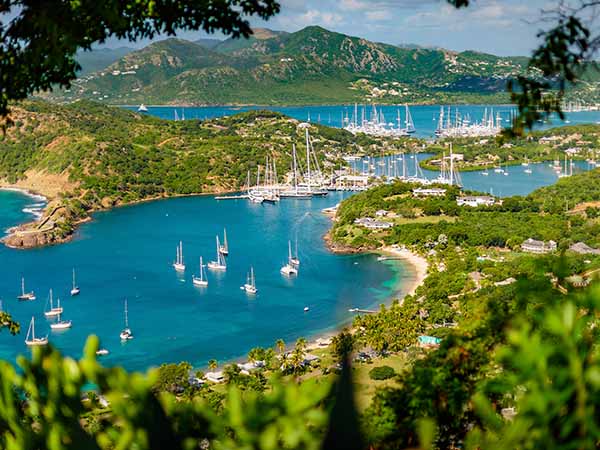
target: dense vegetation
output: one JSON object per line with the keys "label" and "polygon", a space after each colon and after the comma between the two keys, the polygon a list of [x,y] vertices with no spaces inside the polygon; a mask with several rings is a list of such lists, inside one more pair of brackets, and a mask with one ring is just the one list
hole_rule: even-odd
{"label": "dense vegetation", "polygon": [[62,99],[88,98],[116,104],[308,104],[323,104],[373,101],[394,104],[407,102],[438,103],[471,102],[506,103],[509,97],[505,92],[506,80],[524,71],[528,58],[505,58],[471,52],[456,53],[438,49],[410,49],[377,43],[329,31],[315,25],[293,33],[285,33],[262,30],[248,40],[231,39],[206,47],[199,44],[175,39],[159,42],[127,55],[103,71],[89,75],[74,83],[70,91],[59,94]]}
{"label": "dense vegetation", "polygon": [[[411,295],[373,314],[357,315],[352,331],[344,330],[332,339],[329,349],[313,350],[321,359],[307,364],[307,340],[299,339],[291,349],[279,340],[272,349],[253,348],[247,358],[262,363],[248,373],[235,363],[223,366],[224,384],[201,383],[204,374],[185,363],[164,365],[144,375],[103,368],[95,361],[97,338],[91,338],[80,362],[64,358],[51,348],[34,351],[33,360],[19,359],[20,371],[1,362],[0,417],[0,446],[15,449],[141,448],[294,449],[341,448],[407,449],[412,448],[592,448],[600,437],[596,427],[598,361],[595,356],[600,305],[593,277],[600,267],[600,256],[563,252],[545,255],[523,254],[518,248],[521,238],[557,239],[561,250],[579,239],[591,245],[600,244],[598,216],[588,203],[600,200],[592,186],[600,175],[599,171],[574,176],[524,197],[509,198],[495,206],[476,208],[456,207],[457,188],[450,188],[444,198],[414,198],[411,184],[401,183],[380,186],[343,201],[332,236],[342,240],[355,231],[354,218],[374,214],[374,208],[387,208],[389,213],[383,220],[396,220],[396,227],[386,231],[362,231],[372,244],[403,244],[426,256],[430,264],[427,280]],[[569,197],[588,206],[568,210],[548,200],[549,193],[555,198]],[[579,274],[593,284],[587,288],[569,283],[572,274]],[[418,345],[420,337],[440,339],[428,348]],[[10,317],[4,313],[1,324],[10,325]],[[207,368],[214,371],[219,365],[212,359]],[[353,368],[345,364],[353,356]],[[90,385],[96,388],[82,397]]]}
{"label": "dense vegetation", "polygon": [[495,166],[515,165],[524,162],[543,162],[557,160],[564,167],[565,150],[575,151],[568,157],[577,160],[589,159],[596,161],[599,156],[597,150],[600,143],[600,125],[573,125],[532,132],[525,136],[515,137],[506,142],[503,138],[459,138],[445,139],[429,147],[427,150],[436,154],[423,163],[425,167],[439,170],[440,159],[444,154],[448,157],[450,141],[452,144],[454,153],[462,154],[465,159],[455,162],[455,169],[460,170],[480,170],[486,168],[490,169]]}
{"label": "dense vegetation", "polygon": [[[90,102],[79,102],[66,106],[59,106],[41,102],[28,102],[14,109],[15,124],[0,141],[0,178],[12,183],[27,178],[27,171],[61,175],[70,185],[72,192],[65,192],[65,196],[78,198],[88,206],[105,206],[158,196],[215,192],[238,189],[245,184],[248,171],[255,177],[257,165],[264,165],[266,157],[275,158],[280,176],[289,171],[292,144],[297,144],[299,153],[304,147],[304,130],[298,127],[299,122],[277,113],[265,111],[254,111],[204,122],[193,120],[176,122],[162,120]],[[356,141],[348,132],[319,125],[310,125],[310,132],[316,149],[325,164],[337,164],[343,154],[368,152],[381,148],[383,141],[363,136]]]}

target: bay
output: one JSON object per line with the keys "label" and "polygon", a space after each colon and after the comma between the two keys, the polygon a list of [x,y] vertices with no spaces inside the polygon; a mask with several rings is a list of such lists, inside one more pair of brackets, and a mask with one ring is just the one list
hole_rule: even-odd
{"label": "bay", "polygon": [[[302,121],[309,121],[333,127],[341,127],[346,117],[352,119],[354,112],[354,105],[321,105],[317,106],[207,106],[200,107],[178,106],[147,106],[148,114],[161,118],[172,120],[176,118],[195,119],[203,120],[232,115],[246,111],[264,109],[279,112]],[[440,110],[440,105],[417,105],[409,107],[416,129],[414,136],[424,138],[433,138],[437,126]],[[505,126],[509,125],[510,114],[515,111],[514,105],[452,105],[451,114],[454,118],[457,112],[463,117],[469,116],[472,122],[481,120],[485,114],[500,114]],[[600,123],[600,111],[586,111],[567,113],[567,122],[563,122],[556,117],[549,123],[540,124],[535,128],[542,129],[568,124],[573,125],[595,123]],[[405,114],[404,106],[382,105],[376,108],[383,113],[386,122],[397,123],[397,116],[400,111],[403,125]],[[369,116],[372,110],[370,106],[359,106],[357,116],[362,118],[362,110]],[[127,109],[136,110],[138,107],[126,106]]]}
{"label": "bay", "polygon": [[[52,344],[69,356],[79,357],[87,335],[96,334],[111,354],[103,359],[104,363],[139,370],[166,362],[188,361],[201,368],[212,358],[222,361],[241,357],[254,346],[271,346],[278,337],[290,343],[299,337],[311,337],[334,330],[353,319],[349,308],[372,308],[407,290],[414,275],[411,267],[401,262],[379,262],[374,255],[333,255],[325,247],[322,238],[331,223],[320,211],[341,201],[349,193],[330,193],[327,197],[308,200],[285,200],[276,205],[256,205],[243,200],[218,201],[211,196],[177,198],[138,204],[94,214],[92,222],[82,225],[73,241],[67,244],[24,251],[0,247],[0,295],[4,306],[24,328],[19,337],[0,334],[0,357],[13,362],[18,354],[29,354],[23,338],[29,321],[35,315],[38,335],[49,333]],[[530,164],[533,174],[525,174],[523,166],[509,166],[509,177],[490,171],[486,178],[479,172],[460,173],[464,187],[503,196],[527,194],[536,188],[556,182],[557,176],[547,163]],[[209,288],[201,289],[192,286],[191,276],[198,273],[198,261],[201,254],[206,262],[216,257],[215,235],[222,234],[225,226],[230,246],[227,272],[221,274],[209,272]],[[4,229],[33,217],[28,211],[40,201],[17,192],[0,190],[0,228]],[[51,333],[43,313],[49,288],[62,299],[65,319],[73,320],[73,329]],[[295,242],[297,236],[301,263],[299,277],[285,279],[278,271],[286,259],[288,240]],[[118,338],[123,325],[124,298],[128,298],[130,325],[136,338],[124,344]],[[255,269],[258,295],[250,298],[240,289],[251,266]],[[178,275],[171,266],[179,240],[184,242],[185,275]],[[38,299],[31,302],[17,302],[21,276],[26,277],[27,289],[35,289]],[[77,269],[78,285],[83,289],[80,296],[70,297],[72,267]],[[590,169],[586,162],[575,162],[575,172]],[[428,178],[436,178],[437,172],[423,171]],[[406,155],[408,171],[415,160]],[[416,155],[420,161],[430,155]]]}
{"label": "bay", "polygon": [[[27,353],[24,337],[30,318],[35,315],[38,335],[49,333],[51,343],[70,356],[79,357],[87,335],[96,334],[111,353],[102,360],[109,365],[117,364],[137,370],[167,362],[186,360],[197,366],[205,366],[209,359],[226,360],[242,356],[254,346],[271,346],[278,337],[290,343],[301,336],[308,337],[332,330],[353,317],[348,308],[370,308],[394,295],[398,280],[410,278],[411,270],[407,265],[378,262],[374,255],[332,255],[323,245],[322,237],[331,222],[320,210],[337,203],[344,195],[337,193],[324,198],[284,201],[277,205],[255,205],[243,200],[218,201],[211,197],[189,197],[150,202],[94,214],[94,221],[83,225],[74,240],[67,244],[25,251],[0,247],[0,291],[5,307],[23,327],[21,335],[13,338],[4,332],[0,337],[0,357],[13,362],[19,353]],[[209,272],[209,286],[205,289],[195,288],[191,282],[192,273],[197,273],[200,255],[207,261],[215,258],[215,235],[222,232],[226,226],[230,250],[227,272],[221,274]],[[62,332],[49,332],[49,325],[43,314],[49,288],[61,299],[65,319],[73,320],[73,328]],[[278,273],[287,258],[288,239],[294,241],[297,235],[301,263],[299,276],[290,280]],[[0,223],[8,224],[5,205],[13,203],[11,217],[14,222],[14,211],[27,202],[20,194],[3,192]],[[124,298],[128,298],[129,320],[135,338],[123,345],[118,338],[123,325]],[[258,296],[249,298],[241,289],[251,265],[255,269]],[[171,266],[179,240],[183,241],[186,270],[184,275],[177,274]],[[17,302],[21,276],[25,276],[28,289],[35,289],[38,299],[30,302]],[[70,298],[71,267],[76,267],[81,294]]]}

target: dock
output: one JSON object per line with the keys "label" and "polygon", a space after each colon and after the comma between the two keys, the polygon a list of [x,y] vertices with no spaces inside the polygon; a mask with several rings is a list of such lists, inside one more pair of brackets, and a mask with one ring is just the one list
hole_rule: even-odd
{"label": "dock", "polygon": [[375,310],[371,310],[356,308],[352,308],[348,310],[349,312],[358,313],[363,313],[374,314],[380,312]]}
{"label": "dock", "polygon": [[238,195],[218,196],[213,197],[217,200],[229,200],[244,199],[248,199],[248,195],[247,194],[243,194],[242,195]]}

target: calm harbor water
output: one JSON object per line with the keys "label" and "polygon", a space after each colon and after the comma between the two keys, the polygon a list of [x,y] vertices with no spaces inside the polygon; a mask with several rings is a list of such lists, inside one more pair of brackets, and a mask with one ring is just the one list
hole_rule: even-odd
{"label": "calm harbor water", "polygon": [[[301,336],[309,337],[335,328],[352,317],[349,307],[370,308],[390,298],[412,274],[411,269],[402,263],[378,262],[374,255],[333,255],[324,248],[322,237],[331,223],[320,211],[336,203],[349,194],[331,193],[328,197],[309,200],[285,200],[276,205],[256,205],[243,200],[218,201],[211,197],[188,197],[145,203],[95,214],[93,221],[82,226],[75,240],[67,244],[18,252],[0,245],[0,295],[4,306],[22,325],[22,334],[16,337],[0,333],[0,357],[13,362],[17,354],[27,354],[28,350],[23,341],[31,315],[36,317],[38,335],[50,334],[50,341],[66,354],[78,357],[87,336],[95,333],[111,354],[103,359],[107,365],[118,364],[137,370],[162,363],[186,360],[197,366],[204,366],[210,358],[225,360],[243,356],[251,347],[272,345],[278,337],[290,342]],[[491,171],[487,178],[478,172],[461,173],[464,187],[503,196],[529,193],[537,187],[554,183],[558,177],[547,164],[531,164],[533,174],[525,174],[521,166],[508,167],[509,177]],[[209,288],[201,289],[192,286],[191,276],[198,273],[198,259],[202,255],[206,263],[215,258],[215,236],[226,226],[231,251],[227,271],[221,274],[209,272]],[[39,201],[19,193],[0,190],[0,230],[29,219]],[[43,313],[49,288],[61,298],[65,319],[73,320],[73,329],[51,333]],[[288,240],[297,238],[301,265],[298,278],[285,279],[278,270],[286,259]],[[136,337],[123,345],[118,336],[123,326],[123,300],[128,298],[130,325]],[[258,295],[253,299],[240,290],[251,265],[255,270]],[[186,273],[179,276],[171,266],[179,240],[183,240]],[[39,299],[31,302],[17,302],[21,276],[25,276],[28,289],[34,289]],[[69,295],[72,267],[76,267],[81,295],[72,299]],[[578,162],[574,171],[587,170],[587,164]],[[414,169],[414,160],[407,156],[408,171]],[[437,176],[436,172],[423,171],[430,178]]]}
{"label": "calm harbor water", "polygon": [[[198,366],[204,366],[211,357],[222,360],[240,357],[255,345],[270,346],[278,337],[290,342],[299,337],[334,329],[340,323],[351,319],[349,308],[374,306],[393,295],[398,280],[410,275],[410,270],[403,264],[378,262],[373,255],[333,256],[323,246],[322,237],[331,223],[319,210],[341,201],[342,194],[334,194],[322,199],[284,201],[277,205],[255,205],[243,200],[218,201],[211,197],[190,197],[151,202],[95,214],[93,222],[83,225],[73,243],[25,251],[0,247],[0,291],[4,306],[24,327],[19,337],[0,334],[0,357],[13,361],[17,354],[29,352],[23,341],[31,315],[35,315],[38,335],[46,335],[50,328],[43,314],[49,288],[61,298],[65,319],[73,319],[73,328],[62,332],[50,332],[50,341],[68,355],[79,356],[87,335],[95,333],[112,353],[103,360],[107,365],[119,364],[131,369],[141,369],[164,362],[186,360]],[[230,249],[227,272],[219,274],[208,271],[209,285],[205,290],[194,287],[191,281],[192,274],[198,274],[198,260],[201,254],[206,262],[215,258],[215,235],[222,232],[226,225]],[[20,193],[0,192],[0,225],[7,227],[24,219],[22,211],[32,201]],[[288,240],[297,237],[301,264],[299,277],[287,280],[278,271],[287,258]],[[129,319],[135,338],[125,344],[120,344],[119,333],[123,326],[123,299],[128,298]],[[253,299],[240,290],[252,264],[255,270],[258,295]],[[179,276],[171,266],[179,239],[183,241],[186,273]],[[22,275],[26,277],[27,289],[35,289],[37,301],[21,302],[16,301]],[[81,296],[70,298],[72,266],[77,268],[78,283],[82,290]]]}
{"label": "calm harbor water", "polygon": [[[226,106],[186,107],[160,106],[148,106],[148,114],[165,119],[185,118],[202,120],[231,115],[250,110],[265,109],[279,112],[303,121],[309,120],[318,123],[334,127],[341,127],[344,119],[348,116],[351,121],[354,114],[354,105],[329,105],[327,106],[246,106],[242,107]],[[440,110],[440,105],[418,105],[409,107],[416,129],[415,136],[425,138],[433,138]],[[494,118],[498,112],[504,121],[505,125],[509,124],[510,113],[515,109],[510,105],[458,105],[451,107],[451,114],[454,118],[457,110],[462,117],[469,116],[474,121],[480,121],[487,109],[488,114],[493,110]],[[571,125],[592,123],[598,123],[600,119],[600,111],[576,112],[567,114],[567,119]],[[385,118],[386,122],[397,123],[397,115],[399,110],[403,122],[405,117],[404,106],[377,106]],[[565,125],[560,120],[556,119],[552,123],[540,125],[539,128],[548,128],[554,126]],[[363,106],[358,106],[358,118],[362,117]],[[367,116],[371,114],[371,107],[365,109]],[[125,107],[136,111],[137,107]]]}

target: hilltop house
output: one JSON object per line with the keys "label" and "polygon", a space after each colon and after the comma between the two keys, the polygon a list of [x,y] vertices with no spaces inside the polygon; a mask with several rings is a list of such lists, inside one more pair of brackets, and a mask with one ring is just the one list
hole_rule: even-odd
{"label": "hilltop house", "polygon": [[521,250],[528,253],[543,254],[550,253],[556,251],[557,245],[555,241],[551,240],[547,242],[536,240],[529,238],[521,244]]}
{"label": "hilltop house", "polygon": [[468,206],[472,207],[487,206],[493,206],[496,202],[495,198],[491,196],[464,196],[456,199],[457,205],[460,206]]}

